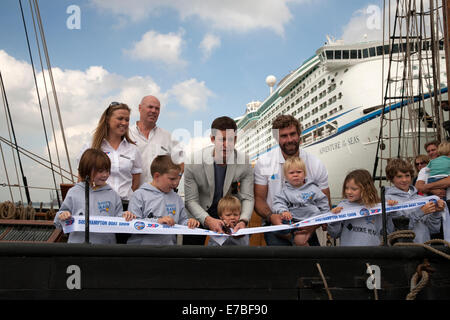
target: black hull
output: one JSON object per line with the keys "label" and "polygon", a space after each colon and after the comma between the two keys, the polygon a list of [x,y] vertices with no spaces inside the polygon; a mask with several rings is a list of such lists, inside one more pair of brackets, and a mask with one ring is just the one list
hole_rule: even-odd
{"label": "black hull", "polygon": [[[236,247],[162,246],[96,245],[55,243],[45,244],[0,243],[0,300],[19,299],[122,299],[183,300],[329,300],[328,294],[317,266],[319,262],[331,295],[334,300],[398,300],[404,300],[410,291],[410,281],[418,266],[427,260],[434,270],[427,285],[416,295],[415,300],[450,300],[450,261],[422,247],[314,247],[305,248],[285,247]],[[379,266],[381,273],[381,288],[376,293],[367,287],[367,264]],[[76,273],[67,268],[73,264],[79,267],[79,288],[67,288],[76,282]],[[450,248],[439,245],[434,247],[450,255]]]}

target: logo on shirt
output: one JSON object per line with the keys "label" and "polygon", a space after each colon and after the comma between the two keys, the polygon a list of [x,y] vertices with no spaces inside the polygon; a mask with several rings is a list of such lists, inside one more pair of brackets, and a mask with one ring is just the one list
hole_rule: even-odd
{"label": "logo on shirt", "polygon": [[270,178],[271,180],[275,180],[280,179],[280,177],[278,173],[274,173]]}
{"label": "logo on shirt", "polygon": [[99,212],[102,213],[109,213],[111,206],[112,206],[110,201],[102,201],[104,202],[99,202],[97,203]]}
{"label": "logo on shirt", "polygon": [[311,191],[312,192],[301,193],[301,198],[306,201],[307,200],[312,200],[312,199],[315,194],[315,193]]}
{"label": "logo on shirt", "polygon": [[170,215],[175,215],[176,213],[176,205],[174,204],[166,204],[166,210],[169,215],[172,214]]}

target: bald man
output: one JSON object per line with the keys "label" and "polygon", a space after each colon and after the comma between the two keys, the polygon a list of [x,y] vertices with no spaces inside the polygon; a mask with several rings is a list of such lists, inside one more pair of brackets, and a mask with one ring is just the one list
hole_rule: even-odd
{"label": "bald man", "polygon": [[176,164],[181,164],[184,169],[184,151],[178,141],[172,140],[171,133],[157,126],[157,122],[160,112],[160,102],[155,96],[149,95],[144,97],[143,97],[139,105],[140,118],[134,125],[130,125],[129,131],[131,139],[135,141],[141,153],[142,159],[142,167],[143,171],[141,175],[141,184],[152,181],[150,166],[154,158],[159,155],[171,155],[172,159]]}

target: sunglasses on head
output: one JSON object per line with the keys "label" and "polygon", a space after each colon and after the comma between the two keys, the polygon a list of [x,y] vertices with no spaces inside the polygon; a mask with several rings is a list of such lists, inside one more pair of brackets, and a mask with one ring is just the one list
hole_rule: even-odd
{"label": "sunglasses on head", "polygon": [[114,106],[122,104],[118,102],[113,101],[115,102],[111,102],[109,106],[109,107]]}

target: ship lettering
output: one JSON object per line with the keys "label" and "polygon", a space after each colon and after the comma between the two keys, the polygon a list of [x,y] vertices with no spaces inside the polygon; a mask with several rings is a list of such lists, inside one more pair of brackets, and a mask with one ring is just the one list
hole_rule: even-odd
{"label": "ship lettering", "polygon": [[323,153],[326,153],[340,149],[349,145],[352,145],[360,142],[359,136],[354,136],[341,141],[334,143],[331,144],[321,148],[320,151],[321,155]]}

